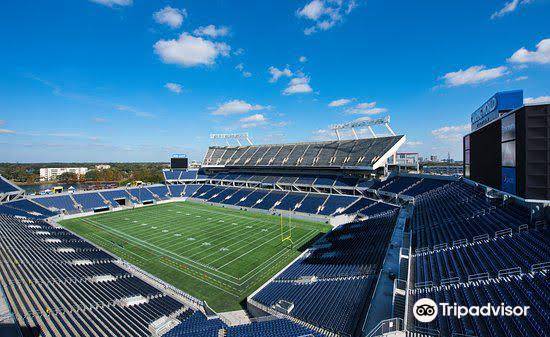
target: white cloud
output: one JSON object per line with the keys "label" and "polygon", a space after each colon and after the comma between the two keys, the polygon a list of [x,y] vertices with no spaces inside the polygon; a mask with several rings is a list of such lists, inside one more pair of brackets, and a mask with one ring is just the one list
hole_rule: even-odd
{"label": "white cloud", "polygon": [[170,83],[166,83],[164,87],[173,92],[177,94],[179,94],[181,93],[183,88],[182,87],[180,84],[169,82]]}
{"label": "white cloud", "polygon": [[516,51],[508,60],[510,62],[523,64],[524,63],[550,64],[550,39],[543,39],[536,45],[537,49],[534,51],[530,51],[523,47]]}
{"label": "white cloud", "polygon": [[550,96],[540,96],[538,97],[528,97],[524,99],[524,104],[535,104],[550,103]]}
{"label": "white cloud", "polygon": [[293,75],[292,71],[286,67],[285,69],[281,70],[275,67],[271,66],[267,69],[271,75],[271,77],[269,81],[271,83],[277,82],[279,78],[283,76],[290,77]]}
{"label": "white cloud", "polygon": [[343,99],[338,99],[330,102],[328,105],[330,107],[338,107],[346,105],[352,102],[353,100],[354,99],[341,98]]}
{"label": "white cloud", "polygon": [[491,19],[494,19],[499,18],[509,13],[513,12],[517,9],[519,5],[524,5],[532,2],[534,0],[512,0],[510,1],[505,3],[503,8],[495,12],[491,15]]}
{"label": "white cloud", "polygon": [[471,130],[470,124],[463,124],[465,125],[451,126],[445,126],[431,131],[432,135],[438,139],[443,141],[447,141],[454,142],[462,141],[463,136]]}
{"label": "white cloud", "polygon": [[267,124],[268,120],[263,114],[255,114],[250,116],[242,118],[239,120],[241,123],[241,128],[249,128],[256,127],[258,126]]}
{"label": "white cloud", "polygon": [[296,14],[301,17],[314,22],[314,25],[304,29],[304,34],[309,35],[321,31],[328,30],[343,20],[344,16],[349,14],[357,5],[355,0],[312,0],[302,8],[297,10]]}
{"label": "white cloud", "polygon": [[0,134],[15,134],[16,132],[12,130],[6,129],[0,129]]}
{"label": "white cloud", "polygon": [[125,105],[117,105],[116,104],[115,109],[120,111],[133,113],[135,115],[139,117],[145,117],[147,118],[154,117],[154,115],[150,113],[141,111],[129,106]]}
{"label": "white cloud", "polygon": [[183,21],[187,16],[187,13],[185,9],[179,9],[168,6],[153,14],[153,17],[157,23],[161,24],[165,24],[173,28],[178,28],[182,25]]}
{"label": "white cloud", "polygon": [[446,74],[442,77],[446,85],[451,87],[465,85],[477,84],[489,81],[494,79],[499,78],[507,74],[507,67],[503,66],[488,69],[483,65],[476,66],[472,66],[464,70],[460,70],[455,72],[451,72]]}
{"label": "white cloud", "polygon": [[304,76],[302,77],[296,77],[292,79],[291,80],[288,85],[288,86],[283,92],[284,95],[289,95],[307,93],[311,93],[313,90],[309,84],[310,79],[309,78],[309,77]]}
{"label": "white cloud", "polygon": [[307,57],[303,56],[300,56],[299,58],[299,62],[303,63],[307,62]]}
{"label": "white cloud", "polygon": [[89,0],[92,2],[96,3],[110,7],[119,6],[127,6],[132,5],[133,1],[131,0]]}
{"label": "white cloud", "polygon": [[359,103],[354,106],[347,109],[344,111],[348,114],[373,115],[374,115],[387,112],[388,110],[385,108],[376,107],[377,102],[365,102],[363,103]]}
{"label": "white cloud", "polygon": [[194,30],[194,35],[201,36],[207,36],[213,38],[221,37],[225,36],[229,34],[229,30],[228,27],[222,26],[217,27],[214,25],[209,25],[207,26],[202,26]]}
{"label": "white cloud", "polygon": [[248,78],[252,76],[252,73],[246,70],[243,63],[241,63],[236,66],[235,65],[235,69],[239,71],[244,76],[242,77]]}
{"label": "white cloud", "polygon": [[323,15],[325,11],[324,2],[320,0],[313,0],[298,11],[298,15],[301,16],[305,17],[312,20],[317,20]]}
{"label": "white cloud", "polygon": [[379,108],[363,109],[351,108],[353,109],[348,109],[346,112],[350,114],[356,114],[373,115],[387,112],[388,110],[385,108]]}
{"label": "white cloud", "polygon": [[104,118],[96,117],[92,119],[93,122],[98,123],[104,123],[108,121]]}
{"label": "white cloud", "polygon": [[356,108],[363,109],[373,108],[375,107],[377,103],[375,102],[363,102],[365,103],[360,103],[356,105]]}
{"label": "white cloud", "polygon": [[155,51],[161,58],[164,63],[177,64],[186,67],[190,67],[202,65],[212,65],[220,55],[225,56],[229,55],[230,48],[227,44],[219,42],[214,42],[198,37],[191,36],[187,33],[182,33],[177,40],[160,40],[154,44]]}
{"label": "white cloud", "polygon": [[421,141],[407,141],[405,145],[409,146],[410,147],[415,147],[423,144],[423,142]]}
{"label": "white cloud", "polygon": [[248,113],[248,112],[260,110],[269,109],[268,106],[257,105],[253,105],[242,100],[231,100],[219,106],[216,110],[212,112],[213,115],[217,115],[226,116],[231,115]]}
{"label": "white cloud", "polygon": [[515,81],[520,81],[527,80],[528,78],[528,76],[520,76],[516,78],[515,77]]}
{"label": "white cloud", "polygon": [[317,129],[319,130],[315,130],[312,132],[313,136],[312,139],[315,141],[323,141],[332,140],[335,138],[333,133],[331,130],[323,129]]}

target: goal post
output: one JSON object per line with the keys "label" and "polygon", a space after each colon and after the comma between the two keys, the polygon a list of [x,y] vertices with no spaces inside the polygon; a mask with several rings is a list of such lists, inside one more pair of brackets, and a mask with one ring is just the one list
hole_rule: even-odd
{"label": "goal post", "polygon": [[292,216],[290,212],[288,215],[288,221],[284,221],[282,212],[280,215],[280,222],[281,242],[283,243],[286,241],[290,242],[290,243],[291,249],[293,245],[292,232]]}

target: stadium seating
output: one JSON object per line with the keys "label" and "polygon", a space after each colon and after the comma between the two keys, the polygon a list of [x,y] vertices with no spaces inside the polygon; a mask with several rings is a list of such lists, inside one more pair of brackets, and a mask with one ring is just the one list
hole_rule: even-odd
{"label": "stadium seating", "polygon": [[[35,336],[34,330],[42,331],[41,335],[56,336],[150,336],[149,325],[158,319],[186,310],[184,305],[114,264],[115,258],[63,229],[54,228],[44,221],[18,218],[0,213],[0,283],[7,299],[15,314],[16,322],[22,329],[24,336]],[[138,300],[132,305],[124,304]],[[48,242],[45,238],[54,240]]]}
{"label": "stadium seating", "polygon": [[107,200],[108,200],[113,207],[119,207],[119,203],[115,200],[119,200],[123,199],[129,201],[130,201],[130,197],[127,192],[121,189],[118,189],[114,190],[105,190],[99,191],[100,195]]}
{"label": "stadium seating", "polygon": [[368,207],[376,203],[376,201],[366,198],[359,198],[358,200],[349,207],[344,210],[344,211],[340,212],[340,214],[352,214],[357,213],[363,209]]}
{"label": "stadium seating", "polygon": [[72,214],[80,212],[80,210],[76,203],[69,194],[64,194],[62,195],[58,195],[46,196],[34,198],[32,200],[48,208],[53,208],[57,210],[65,210],[67,213]]}
{"label": "stadium seating", "polygon": [[393,136],[367,139],[305,143],[278,145],[257,145],[233,147],[229,146],[225,147],[214,146],[209,148],[203,162],[203,166],[250,166],[257,167],[261,166],[292,167],[315,167],[368,166],[372,165],[386,152],[401,140],[404,136]]}
{"label": "stadium seating", "polygon": [[131,196],[134,202],[141,202],[139,203],[150,202],[156,200],[153,194],[144,186],[142,187],[131,188],[126,190]]}
{"label": "stadium seating", "polygon": [[414,184],[419,182],[421,178],[415,177],[402,176],[398,176],[393,179],[385,184],[377,190],[381,191],[393,193],[398,194],[410,187]]}
{"label": "stadium seating", "polygon": [[185,187],[184,191],[182,195],[184,197],[190,197],[196,193],[202,185],[197,185],[192,184],[188,185],[185,185]]}
{"label": "stadium seating", "polygon": [[166,200],[170,198],[169,192],[167,186],[165,185],[154,185],[152,186],[147,186],[147,189],[160,200]]}
{"label": "stadium seating", "polygon": [[325,202],[328,196],[329,195],[313,193],[308,193],[306,197],[302,200],[300,206],[295,209],[295,211],[304,213],[315,214],[319,211],[319,209]]}
{"label": "stadium seating", "polygon": [[51,211],[27,199],[19,199],[21,200],[14,201],[7,203],[3,204],[3,206],[23,211],[27,213],[36,218],[45,218],[57,215],[57,213]]}
{"label": "stadium seating", "polygon": [[6,206],[3,205],[5,204],[0,204],[0,213],[14,216],[19,216],[33,218],[38,218],[34,216],[33,215],[21,210],[15,208],[11,208]]}
{"label": "stadium seating", "polygon": [[179,180],[182,172],[184,172],[180,170],[164,170],[163,173],[165,180]]}
{"label": "stadium seating", "polygon": [[276,209],[289,211],[293,211],[296,207],[296,206],[300,204],[303,199],[305,198],[306,194],[302,193],[298,193],[290,192],[285,196],[284,196],[274,208]]}
{"label": "stadium seating", "polygon": [[234,173],[223,172],[221,173],[216,173],[206,176],[206,179],[211,182],[222,182],[255,183],[274,185],[274,184],[285,185],[312,186],[327,187],[350,188],[354,188],[360,186],[370,186],[367,180],[361,180],[359,177],[331,175],[315,175],[290,173],[276,174],[278,175],[264,173],[264,174],[259,173],[253,174],[241,173],[238,171]]}
{"label": "stadium seating", "polygon": [[421,196],[416,202],[415,208],[412,219],[413,229],[413,248],[419,248],[430,247],[444,243],[451,244],[455,241],[464,240],[472,240],[477,237],[483,235],[491,236],[498,232],[505,230],[515,230],[530,222],[530,211],[524,207],[510,203],[499,205],[493,205],[486,201],[482,192],[462,182],[455,182]]}
{"label": "stadium seating", "polygon": [[359,198],[354,196],[336,195],[330,195],[322,206],[322,209],[317,214],[329,216],[336,212],[340,212],[344,210]]}
{"label": "stadium seating", "polygon": [[294,307],[290,314],[298,319],[323,328],[333,332],[348,335],[352,334],[359,319],[360,314],[366,300],[370,297],[376,282],[376,276],[362,276],[362,277],[339,280],[321,280],[309,283],[275,281],[270,283],[254,296],[254,300],[268,307],[272,307],[282,300],[293,303]]}
{"label": "stadium seating", "polygon": [[4,193],[15,192],[19,190],[16,186],[13,185],[4,178],[1,175],[0,178],[0,194]]}
{"label": "stadium seating", "polygon": [[280,191],[276,190],[270,190],[268,194],[263,197],[261,201],[252,207],[267,210],[271,209],[275,204],[277,202],[281,200],[287,193],[287,192]]}
{"label": "stadium seating", "polygon": [[169,192],[171,197],[175,198],[176,197],[181,197],[182,193],[184,192],[185,186],[186,185],[168,185]]}
{"label": "stadium seating", "polygon": [[368,220],[350,223],[338,227],[325,235],[299,259],[292,264],[273,281],[269,283],[252,298],[266,307],[275,308],[279,301],[284,300],[294,305],[290,315],[303,321],[339,334],[352,335],[364,307],[369,301],[394,228],[397,215],[396,211],[392,213]]}
{"label": "stadium seating", "polygon": [[533,265],[545,262],[550,262],[550,243],[547,239],[550,235],[550,229],[543,228],[527,230],[515,234],[483,239],[467,244],[445,248],[439,250],[419,253],[414,255],[415,283],[431,283],[438,284],[443,280],[455,278],[463,282],[468,281],[469,276],[486,273],[491,277],[497,277],[500,271],[519,268],[519,271],[526,273],[530,272]]}
{"label": "stadium seating", "polygon": [[253,191],[253,192],[246,196],[244,200],[241,200],[235,204],[238,206],[247,207],[254,207],[258,201],[262,199],[267,195],[269,191],[260,189],[258,189]]}
{"label": "stadium seating", "polygon": [[415,197],[427,192],[437,189],[446,185],[452,182],[447,180],[435,179],[423,178],[420,182],[404,191],[403,194],[409,196]]}
{"label": "stadium seating", "polygon": [[182,171],[182,172],[179,178],[181,180],[195,180],[200,179],[199,171],[197,170],[190,170],[188,171]]}
{"label": "stadium seating", "polygon": [[377,216],[380,214],[386,213],[390,213],[399,208],[398,206],[397,206],[382,202],[376,202],[370,206],[366,207],[359,211],[359,214],[366,217]]}
{"label": "stadium seating", "polygon": [[91,211],[97,208],[102,208],[109,207],[108,201],[107,203],[105,199],[101,198],[103,197],[99,193],[95,192],[91,193],[73,194],[74,200],[82,206],[82,210],[87,211]]}
{"label": "stadium seating", "polygon": [[465,306],[484,306],[490,303],[496,306],[502,304],[512,306],[530,306],[528,313],[526,317],[518,317],[501,315],[493,316],[470,316],[460,319],[455,316],[438,315],[432,323],[423,323],[417,322],[413,330],[422,331],[430,331],[432,336],[436,333],[441,336],[462,335],[482,337],[500,336],[505,337],[515,337],[519,336],[540,337],[548,336],[548,295],[550,291],[550,285],[547,272],[541,271],[533,273],[501,277],[492,279],[410,290],[411,304],[418,298],[431,298],[437,303],[454,303]]}
{"label": "stadium seating", "polygon": [[253,190],[249,189],[233,189],[234,193],[228,198],[223,201],[226,204],[231,205],[235,205],[240,202],[243,198],[245,198],[253,192]]}
{"label": "stadium seating", "polygon": [[358,221],[339,226],[320,239],[309,249],[307,253],[286,269],[276,278],[280,280],[297,280],[305,276],[315,276],[319,278],[329,278],[359,276],[377,273],[385,255],[389,239],[393,233],[397,212],[391,213],[371,219]]}

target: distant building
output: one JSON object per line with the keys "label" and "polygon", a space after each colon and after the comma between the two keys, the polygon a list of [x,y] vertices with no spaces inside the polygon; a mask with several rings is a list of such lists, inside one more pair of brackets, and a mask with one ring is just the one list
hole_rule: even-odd
{"label": "distant building", "polygon": [[73,173],[77,175],[79,177],[83,176],[88,172],[88,168],[84,167],[73,167],[71,168],[41,168],[40,171],[40,180],[43,181],[54,180],[60,175],[64,173]]}
{"label": "distant building", "polygon": [[444,166],[423,166],[422,169],[422,173],[430,174],[447,175],[462,175],[463,173],[463,167],[459,165],[448,165]]}
{"label": "distant building", "polygon": [[431,155],[430,157],[430,161],[433,162],[438,162],[438,156],[436,155]]}
{"label": "distant building", "polygon": [[388,165],[396,165],[400,168],[404,168],[407,170],[412,170],[417,171],[419,166],[419,154],[416,152],[399,152],[394,155],[388,159]]}
{"label": "distant building", "polygon": [[98,164],[100,165],[95,165],[95,169],[98,170],[103,170],[110,169],[111,167],[111,165],[103,164]]}
{"label": "distant building", "polygon": [[201,163],[196,161],[192,161],[189,165],[189,169],[199,169],[201,167]]}

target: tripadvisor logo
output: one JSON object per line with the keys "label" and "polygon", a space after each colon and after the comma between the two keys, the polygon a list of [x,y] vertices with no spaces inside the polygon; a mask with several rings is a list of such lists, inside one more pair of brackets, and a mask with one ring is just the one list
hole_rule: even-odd
{"label": "tripadvisor logo", "polygon": [[438,312],[438,308],[436,303],[432,300],[428,298],[421,298],[414,303],[413,309],[413,313],[415,318],[419,321],[424,323],[428,323],[433,321],[437,316]]}
{"label": "tripadvisor logo", "polygon": [[432,322],[437,316],[440,311],[442,316],[453,316],[459,318],[467,316],[477,317],[478,316],[519,316],[527,316],[530,306],[510,306],[500,302],[500,305],[494,305],[490,303],[482,306],[463,306],[455,303],[451,304],[447,303],[439,303],[441,310],[439,310],[438,306],[432,299],[426,298],[418,299],[413,306],[413,314],[416,320],[420,322],[427,323]]}

